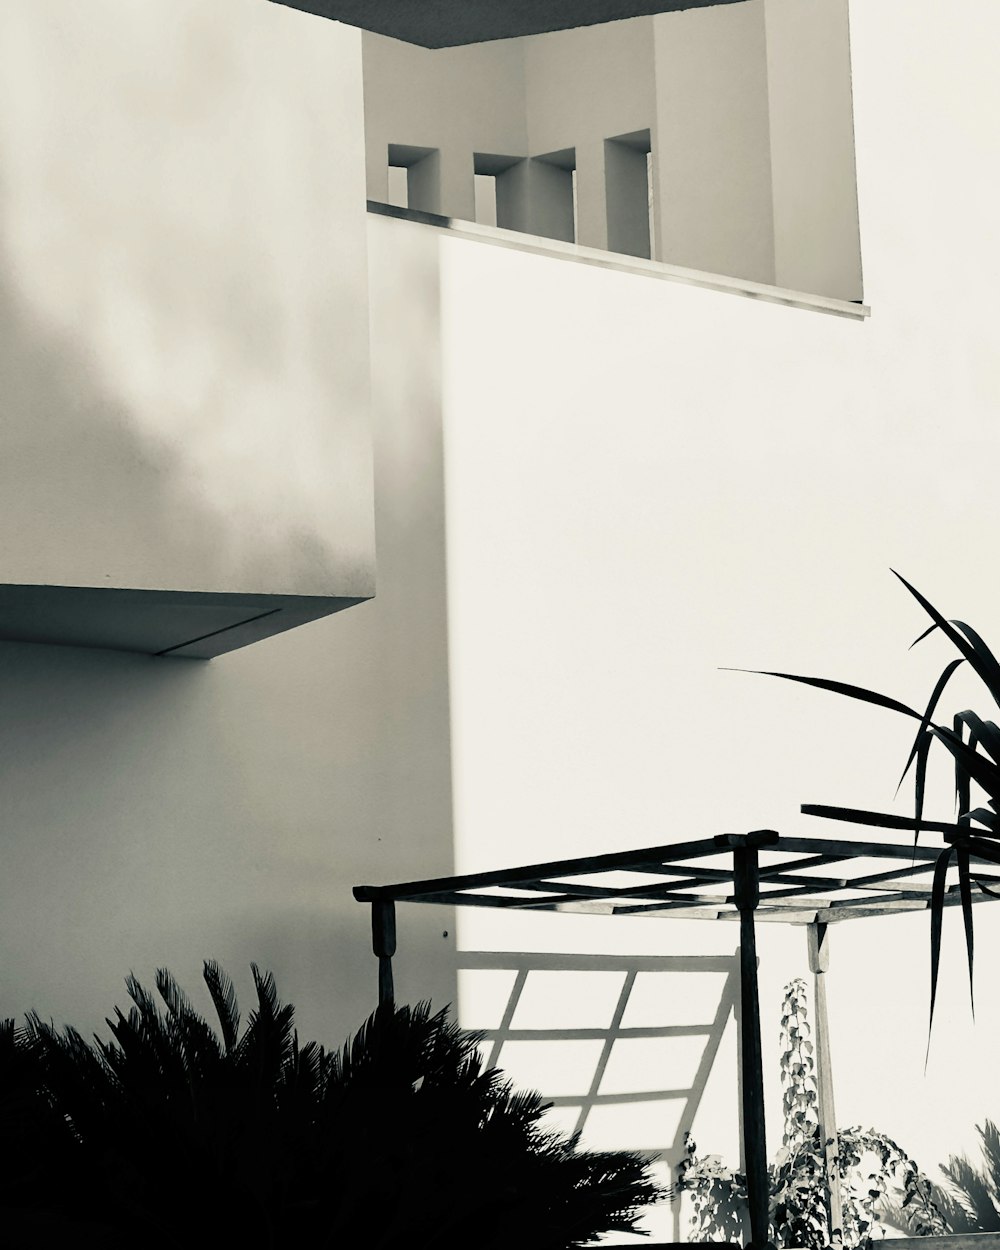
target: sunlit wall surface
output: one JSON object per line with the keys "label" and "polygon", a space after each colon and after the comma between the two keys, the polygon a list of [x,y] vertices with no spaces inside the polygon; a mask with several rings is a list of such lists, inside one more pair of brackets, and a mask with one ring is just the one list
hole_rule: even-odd
{"label": "sunlit wall surface", "polygon": [[[890,807],[912,730],[904,720],[770,680],[719,670],[726,665],[837,676],[921,702],[949,652],[934,639],[906,654],[926,620],[888,571],[895,566],[942,606],[996,638],[1000,625],[987,501],[993,494],[1000,384],[994,354],[992,276],[1000,260],[991,215],[997,158],[995,78],[989,54],[1000,18],[983,2],[958,12],[931,0],[855,7],[851,15],[861,217],[870,323],[856,323],[448,239],[441,243],[452,721],[457,867],[470,870],[764,826],[822,836],[824,827],[797,814],[802,801]],[[957,925],[946,928],[945,989],[925,1074],[929,936],[926,917],[861,921],[833,932],[830,995],[839,1120],[882,1128],[929,1169],[951,1151],[973,1146],[972,1123],[998,1111],[987,1074],[1000,1023],[985,968],[1000,931],[995,912],[978,910],[981,980],[976,1027],[970,1020]],[[470,951],[730,955],[738,938],[725,924],[474,915],[461,918],[461,947]],[[781,985],[805,971],[805,934],[767,928],[760,938],[772,1149],[781,1145],[776,1053]],[[736,1158],[736,1085],[732,1051],[724,1046],[693,1128],[701,1148]],[[372,240],[406,251],[402,225],[372,219]],[[951,814],[944,768],[932,798],[937,812]],[[973,688],[956,687],[956,706],[977,705]]]}

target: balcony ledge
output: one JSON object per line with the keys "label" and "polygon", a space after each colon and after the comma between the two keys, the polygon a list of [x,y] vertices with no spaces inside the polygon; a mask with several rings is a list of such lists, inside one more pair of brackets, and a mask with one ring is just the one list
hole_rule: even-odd
{"label": "balcony ledge", "polygon": [[450,235],[529,253],[572,261],[601,268],[699,287],[756,300],[861,321],[869,317],[871,311],[868,305],[811,293],[791,290],[749,280],[721,275],[626,255],[420,211],[402,208],[369,200],[366,206],[371,214],[404,220],[447,231]]}
{"label": "balcony ledge", "polygon": [[314,596],[146,590],[120,588],[0,584],[0,640],[109,649],[188,659],[210,659],[354,605],[370,597]]}

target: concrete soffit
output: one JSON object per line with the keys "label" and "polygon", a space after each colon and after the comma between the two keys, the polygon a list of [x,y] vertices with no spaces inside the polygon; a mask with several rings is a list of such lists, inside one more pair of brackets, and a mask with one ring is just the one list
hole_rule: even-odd
{"label": "concrete soffit", "polygon": [[742,0],[274,0],[274,2],[413,44],[431,48],[455,46],[511,38],[684,10],[742,2]]}

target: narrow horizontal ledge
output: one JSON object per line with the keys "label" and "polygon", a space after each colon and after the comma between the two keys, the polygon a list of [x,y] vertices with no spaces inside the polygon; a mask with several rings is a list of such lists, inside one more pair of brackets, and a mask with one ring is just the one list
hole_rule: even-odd
{"label": "narrow horizontal ledge", "polygon": [[610,1094],[591,1094],[552,1096],[545,1099],[552,1107],[573,1107],[585,1103],[592,1108],[597,1106],[633,1104],[651,1101],[676,1101],[689,1099],[694,1091],[690,1088],[678,1088],[676,1089],[640,1091]]}
{"label": "narrow horizontal ledge", "polygon": [[459,968],[468,970],[489,969],[540,971],[642,971],[665,972],[669,971],[702,973],[707,972],[728,973],[734,966],[734,956],[658,955],[600,955],[562,952],[515,952],[459,951],[457,957]]}
{"label": "narrow horizontal ledge", "polygon": [[367,204],[369,213],[429,226],[446,231],[452,236],[486,243],[527,253],[583,263],[607,270],[622,272],[693,286],[766,302],[862,321],[871,316],[868,305],[805,292],[794,291],[744,279],[731,277],[640,258],[421,211],[408,209],[369,200]]}
{"label": "narrow horizontal ledge", "polygon": [[482,1034],[484,1040],[508,1042],[521,1041],[535,1042],[550,1041],[603,1041],[613,1034],[614,1040],[658,1039],[694,1036],[709,1037],[713,1031],[713,1025],[709,1023],[702,1025],[645,1026],[609,1028],[519,1028],[476,1029],[475,1032]]}

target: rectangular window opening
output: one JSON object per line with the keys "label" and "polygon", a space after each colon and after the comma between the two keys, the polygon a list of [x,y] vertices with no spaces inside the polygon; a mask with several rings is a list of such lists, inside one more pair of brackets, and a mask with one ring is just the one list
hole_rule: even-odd
{"label": "rectangular window opening", "polygon": [[389,193],[389,203],[398,207],[440,214],[440,154],[438,149],[389,143],[387,156]]}
{"label": "rectangular window opening", "polygon": [[575,148],[568,148],[539,155],[531,159],[532,179],[530,191],[533,229],[532,233],[573,243],[578,240],[578,216]]}
{"label": "rectangular window opening", "polygon": [[475,182],[475,221],[480,224],[510,229],[524,229],[518,203],[522,195],[520,170],[525,164],[524,157],[507,154],[474,152],[473,159]]}
{"label": "rectangular window opening", "polygon": [[605,139],[605,165],[608,248],[612,251],[647,259],[652,257],[652,244],[655,234],[653,217],[655,184],[652,178],[651,143],[650,130],[644,130]]}

